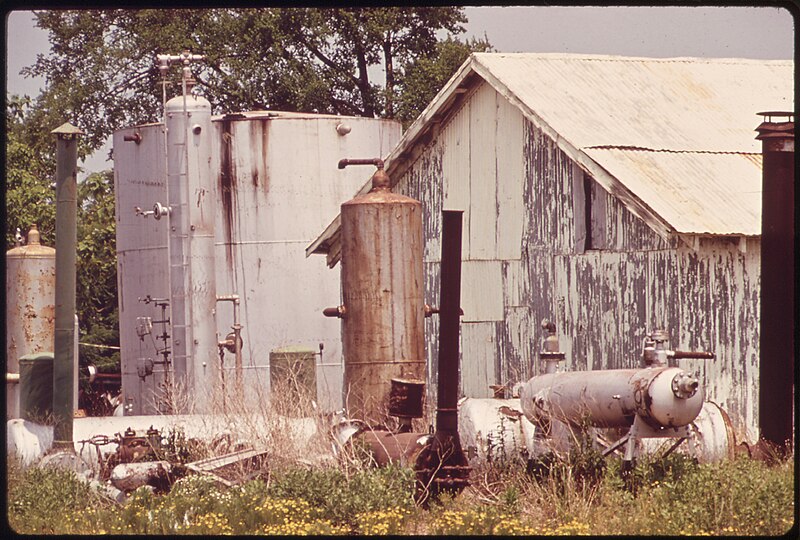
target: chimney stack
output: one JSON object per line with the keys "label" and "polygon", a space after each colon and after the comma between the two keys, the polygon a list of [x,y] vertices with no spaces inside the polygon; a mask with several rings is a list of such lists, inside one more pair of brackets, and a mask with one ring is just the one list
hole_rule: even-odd
{"label": "chimney stack", "polygon": [[757,139],[762,141],[762,186],[761,280],[759,424],[761,429],[761,438],[781,448],[792,440],[793,415],[794,345],[794,282],[795,278],[794,235],[795,170],[794,161],[794,112],[761,112],[764,120],[757,128]]}

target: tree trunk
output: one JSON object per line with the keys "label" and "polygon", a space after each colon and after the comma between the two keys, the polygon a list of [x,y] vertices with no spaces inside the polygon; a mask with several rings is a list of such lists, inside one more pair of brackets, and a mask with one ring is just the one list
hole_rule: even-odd
{"label": "tree trunk", "polygon": [[358,72],[358,79],[357,86],[362,97],[363,111],[363,116],[368,117],[374,117],[375,112],[374,101],[369,83],[368,66],[366,59],[364,48],[361,44],[357,44],[356,49]]}
{"label": "tree trunk", "polygon": [[385,71],[386,77],[385,81],[386,97],[385,113],[387,118],[394,118],[393,104],[394,80],[393,64],[392,45],[391,36],[389,33],[383,43],[383,49],[385,65]]}

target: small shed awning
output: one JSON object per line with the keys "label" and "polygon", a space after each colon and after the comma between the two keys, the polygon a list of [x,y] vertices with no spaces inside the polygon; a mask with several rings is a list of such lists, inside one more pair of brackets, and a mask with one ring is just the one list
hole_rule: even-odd
{"label": "small shed awning", "polygon": [[[640,58],[590,55],[521,53],[475,53],[468,59],[412,125],[386,160],[386,170],[395,181],[432,137],[431,128],[481,80],[490,84],[608,191],[618,195],[632,211],[660,233],[755,236],[760,234],[761,206],[761,143],[755,139],[759,111],[794,110],[794,64],[788,60],[717,59],[703,58]],[[307,249],[307,254],[327,253],[330,266],[338,262],[338,216]]]}

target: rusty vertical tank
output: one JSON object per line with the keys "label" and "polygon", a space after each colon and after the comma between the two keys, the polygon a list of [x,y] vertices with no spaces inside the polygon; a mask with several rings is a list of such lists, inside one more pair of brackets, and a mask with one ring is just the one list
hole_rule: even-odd
{"label": "rusty vertical tank", "polygon": [[[19,373],[19,358],[25,355],[54,350],[55,296],[55,249],[40,244],[40,233],[34,223],[27,236],[27,245],[18,246],[6,252],[6,272],[6,348],[6,372],[15,374]],[[7,418],[17,418],[19,414],[18,391],[16,383],[7,383],[7,403],[6,412]]]}
{"label": "rusty vertical tank", "polygon": [[422,207],[420,201],[389,191],[390,179],[384,171],[382,160],[341,160],[338,168],[353,164],[375,164],[378,168],[372,179],[372,190],[341,205],[342,232],[342,291],[343,305],[336,309],[336,314],[343,319],[342,330],[344,365],[343,399],[350,415],[375,425],[383,423],[387,417],[391,379],[425,380],[424,328]]}

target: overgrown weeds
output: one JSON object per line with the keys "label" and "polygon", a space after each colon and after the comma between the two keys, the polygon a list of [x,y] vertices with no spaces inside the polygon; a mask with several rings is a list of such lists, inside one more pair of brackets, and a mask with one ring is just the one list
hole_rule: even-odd
{"label": "overgrown weeds", "polygon": [[526,473],[523,462],[492,463],[474,468],[471,487],[455,497],[444,497],[425,511],[413,504],[413,474],[399,467],[368,468],[346,474],[337,468],[292,467],[270,472],[269,478],[252,480],[228,489],[203,476],[188,476],[175,483],[169,492],[159,496],[143,489],[134,492],[124,506],[110,503],[68,471],[33,468],[23,470],[17,461],[8,460],[8,521],[16,532],[31,534],[321,534],[362,535],[384,534],[605,535],[776,535],[786,533],[794,523],[793,461],[791,457],[771,465],[745,458],[714,464],[699,464],[685,455],[673,454],[668,457],[641,459],[636,468],[637,492],[627,489],[619,476],[620,460],[611,457],[598,480],[582,481],[569,470],[568,461],[551,463],[553,474],[536,476]]}

